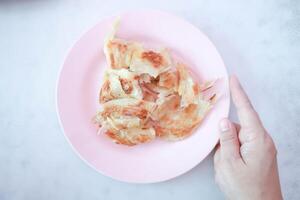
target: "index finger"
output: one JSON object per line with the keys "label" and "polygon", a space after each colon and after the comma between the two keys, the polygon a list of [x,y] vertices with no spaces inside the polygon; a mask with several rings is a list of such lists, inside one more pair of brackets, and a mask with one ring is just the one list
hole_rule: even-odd
{"label": "index finger", "polygon": [[230,87],[232,99],[235,106],[236,107],[239,120],[242,127],[246,127],[251,128],[261,127],[261,122],[249,99],[247,95],[240,84],[239,81],[236,76],[235,77],[234,75],[230,77]]}

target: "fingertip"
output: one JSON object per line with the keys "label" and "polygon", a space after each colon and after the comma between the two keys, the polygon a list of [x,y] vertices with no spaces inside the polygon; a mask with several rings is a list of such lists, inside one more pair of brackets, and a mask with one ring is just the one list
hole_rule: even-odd
{"label": "fingertip", "polygon": [[225,118],[221,120],[220,120],[219,124],[220,134],[220,152],[223,158],[234,159],[239,158],[239,143],[237,133],[235,128],[234,127],[234,126],[230,120],[226,118]]}
{"label": "fingertip", "polygon": [[220,120],[219,125],[219,129],[221,133],[224,132],[228,131],[230,128],[230,123],[232,123],[228,120],[230,119],[224,118]]}
{"label": "fingertip", "polygon": [[232,124],[232,122],[227,118],[222,118],[224,119],[220,120],[219,124],[220,138],[220,143],[222,147],[222,143],[226,142],[230,142],[230,140],[236,140],[237,136],[236,130]]}

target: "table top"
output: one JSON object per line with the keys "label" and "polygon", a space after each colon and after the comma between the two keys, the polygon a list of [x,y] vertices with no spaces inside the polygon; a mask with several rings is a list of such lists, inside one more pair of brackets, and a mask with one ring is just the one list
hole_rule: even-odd
{"label": "table top", "polygon": [[[269,1],[215,1],[194,0],[162,1],[157,0],[147,1],[130,0],[126,1],[113,0],[104,2],[93,0],[88,1],[28,0],[1,0],[0,5],[0,170],[0,200],[13,199],[79,199],[131,199],[152,199],[224,199],[214,180],[213,153],[191,171],[177,178],[161,183],[140,185],[123,183],[113,180],[98,173],[85,164],[72,150],[63,135],[58,122],[55,105],[55,87],[58,73],[67,51],[80,35],[106,15],[111,15],[126,10],[145,8],[166,10],[184,18],[198,27],[213,41],[220,53],[230,73],[237,74],[248,93],[264,123],[276,143],[278,151],[278,162],[282,187],[285,198],[290,200],[299,199],[300,181],[300,158],[297,154],[300,150],[300,128],[299,124],[300,102],[300,65],[300,1],[289,0]],[[236,120],[236,115],[232,107],[230,117]]]}

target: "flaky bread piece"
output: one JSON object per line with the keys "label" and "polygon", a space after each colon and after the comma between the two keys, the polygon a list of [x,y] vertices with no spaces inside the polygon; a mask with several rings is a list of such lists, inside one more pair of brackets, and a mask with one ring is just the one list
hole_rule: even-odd
{"label": "flaky bread piece", "polygon": [[125,98],[121,99],[115,99],[107,102],[103,104],[101,110],[97,114],[95,118],[96,122],[104,128],[106,135],[113,139],[116,143],[128,145],[134,145],[147,142],[153,140],[155,137],[155,130],[148,125],[150,114],[152,111],[156,109],[156,105],[152,103],[141,100],[130,98]]}

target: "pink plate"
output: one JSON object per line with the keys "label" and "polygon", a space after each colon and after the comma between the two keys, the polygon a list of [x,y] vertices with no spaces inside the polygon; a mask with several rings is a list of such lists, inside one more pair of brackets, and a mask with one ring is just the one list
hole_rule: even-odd
{"label": "pink plate", "polygon": [[69,51],[60,73],[57,89],[57,105],[60,121],[67,139],[81,158],[100,173],[122,181],[136,183],[149,183],[167,180],[183,174],[194,167],[210,153],[218,141],[218,120],[228,116],[230,100],[229,96],[227,72],[222,60],[215,47],[201,31],[191,24],[178,17],[159,11],[135,11],[121,14],[121,21],[117,36],[125,39],[139,41],[145,44],[158,44],[162,47],[168,47],[173,55],[185,61],[200,80],[209,80],[222,77],[222,82],[219,95],[219,99],[216,105],[195,133],[187,139],[177,142],[166,142],[159,139],[146,144],[130,147],[115,144],[104,135],[96,135],[97,131],[92,119],[99,106],[98,101],[98,96],[106,63],[103,52],[103,45],[104,39],[111,29],[112,24],[116,17],[108,17],[100,22],[81,37]]}

